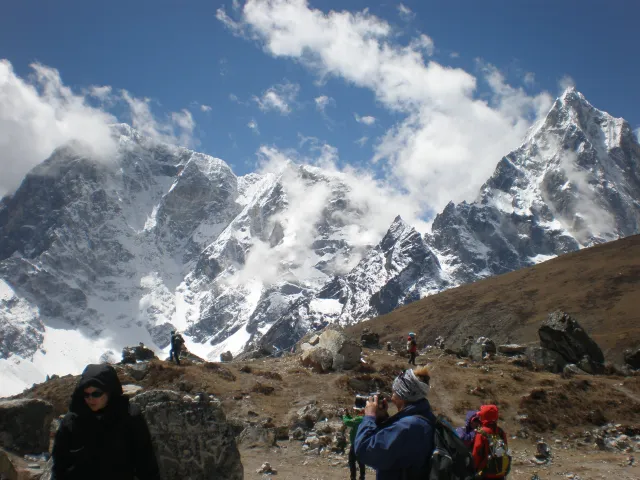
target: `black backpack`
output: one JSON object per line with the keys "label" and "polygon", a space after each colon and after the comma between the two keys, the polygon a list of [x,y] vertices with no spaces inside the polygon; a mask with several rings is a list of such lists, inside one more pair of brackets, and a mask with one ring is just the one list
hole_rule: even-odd
{"label": "black backpack", "polygon": [[440,414],[433,425],[434,431],[434,448],[431,458],[428,480],[473,480],[476,475],[474,463],[472,456],[465,444],[458,436],[455,431]]}

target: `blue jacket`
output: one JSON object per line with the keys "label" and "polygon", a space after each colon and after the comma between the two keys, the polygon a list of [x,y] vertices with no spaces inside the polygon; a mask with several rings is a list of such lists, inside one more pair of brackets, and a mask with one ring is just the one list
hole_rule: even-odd
{"label": "blue jacket", "polygon": [[360,461],[375,469],[377,480],[402,480],[406,478],[420,477],[427,466],[433,450],[433,442],[435,418],[431,410],[429,402],[425,399],[413,404],[407,405],[403,410],[377,426],[374,417],[365,416],[359,427],[355,440],[355,453]]}

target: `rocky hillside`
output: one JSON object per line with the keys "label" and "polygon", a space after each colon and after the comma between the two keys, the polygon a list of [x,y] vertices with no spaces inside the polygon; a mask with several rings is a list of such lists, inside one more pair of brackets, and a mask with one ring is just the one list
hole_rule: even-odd
{"label": "rocky hillside", "polygon": [[228,350],[288,348],[306,332],[331,322],[348,325],[379,315],[439,291],[534,264],[564,253],[640,232],[640,148],[627,123],[591,106],[581,94],[570,88],[557,100],[546,118],[532,129],[522,146],[499,161],[494,175],[486,182],[474,203],[450,204],[433,221],[431,232],[423,235],[399,218],[389,218],[389,232],[379,230],[379,208],[359,195],[347,176],[314,167],[285,164],[273,172],[236,177],[224,161],[192,151],[151,142],[124,124],[112,127],[119,148],[117,156],[105,164],[86,157],[73,143],[61,149],[29,173],[15,194],[0,201],[0,366],[5,373],[0,394],[15,392],[49,374],[78,371],[88,362],[117,357],[122,346],[140,342],[166,349],[169,329],[184,330],[189,349],[209,360]]}
{"label": "rocky hillside", "polygon": [[395,341],[409,331],[417,332],[420,344],[433,344],[438,336],[444,336],[446,346],[453,348],[461,344],[468,335],[490,337],[501,343],[526,343],[538,341],[538,327],[551,311],[559,309],[576,315],[582,325],[600,345],[609,361],[621,361],[624,348],[640,348],[640,243],[640,234],[567,254],[540,264],[459,287],[426,298],[369,321],[358,324],[350,329],[356,335],[365,327],[380,335],[381,341]]}

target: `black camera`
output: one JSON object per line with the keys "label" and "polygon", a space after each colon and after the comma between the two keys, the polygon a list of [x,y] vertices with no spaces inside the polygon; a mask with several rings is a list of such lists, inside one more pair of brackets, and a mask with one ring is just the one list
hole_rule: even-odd
{"label": "black camera", "polygon": [[370,397],[378,396],[378,401],[381,402],[383,397],[381,393],[379,392],[375,392],[365,395],[357,394],[355,397],[354,407],[358,409],[366,408],[365,407],[367,402]]}

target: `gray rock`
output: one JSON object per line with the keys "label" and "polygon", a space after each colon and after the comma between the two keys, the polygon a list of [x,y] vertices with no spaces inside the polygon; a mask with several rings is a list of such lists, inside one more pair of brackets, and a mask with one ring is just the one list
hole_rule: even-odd
{"label": "gray rock", "polygon": [[267,428],[257,425],[250,425],[243,430],[238,437],[238,443],[247,447],[255,447],[259,446],[270,447],[276,445],[276,433],[274,428]]}
{"label": "gray rock", "polygon": [[124,347],[122,351],[122,364],[134,364],[139,361],[145,361],[157,358],[154,352],[143,344],[138,345],[133,347]]}
{"label": "gray rock", "polygon": [[38,399],[0,400],[0,446],[21,455],[35,453],[49,452],[50,429],[54,414],[52,405],[48,402]]}
{"label": "gray rock", "polygon": [[243,468],[234,437],[232,426],[228,423],[222,409],[220,402],[205,395],[200,396],[200,401],[185,400],[180,393],[164,390],[144,392],[130,401],[141,408],[149,427],[163,480],[185,479],[196,480],[241,480],[243,476]]}
{"label": "gray rock", "polygon": [[539,330],[540,344],[543,347],[558,353],[569,363],[579,364],[583,361],[583,365],[589,364],[588,369],[595,373],[602,372],[604,364],[604,356],[600,348],[579,324],[576,320],[566,313],[561,311],[557,311],[550,314]]}
{"label": "gray rock", "polygon": [[143,362],[138,364],[138,363],[130,365],[126,370],[129,375],[137,381],[143,380],[146,376],[149,370],[149,366],[148,362]]}
{"label": "gray rock", "polygon": [[498,352],[502,354],[510,356],[515,355],[521,355],[526,353],[527,346],[523,345],[513,344],[507,344],[498,346]]}
{"label": "gray rock", "polygon": [[629,349],[624,351],[624,360],[627,365],[634,369],[640,369],[640,347],[633,349]]}
{"label": "gray rock", "polygon": [[469,357],[476,361],[479,361],[485,358],[486,355],[491,354],[495,354],[497,350],[494,342],[490,339],[486,337],[480,337],[470,346],[469,351]]}
{"label": "gray rock", "polygon": [[333,360],[332,368],[337,371],[344,370],[349,370],[360,364],[361,354],[362,350],[361,346],[341,332],[329,329],[321,334],[318,347],[326,349],[332,354]]}
{"label": "gray rock", "polygon": [[565,365],[562,371],[562,377],[565,378],[570,378],[576,375],[584,374],[585,372],[579,368],[574,364],[568,364],[566,365]]}
{"label": "gray rock", "polygon": [[309,340],[307,343],[312,346],[316,346],[319,342],[320,341],[320,337],[317,335],[313,335]]}
{"label": "gray rock", "polygon": [[375,347],[379,345],[379,333],[371,332],[368,328],[364,328],[362,332],[360,339],[362,346]]}
{"label": "gray rock", "polygon": [[139,393],[143,388],[142,386],[133,384],[126,384],[122,386],[123,392],[124,395],[127,396],[132,397]]}
{"label": "gray rock", "polygon": [[535,368],[539,370],[545,370],[554,373],[559,373],[563,371],[564,367],[568,362],[557,352],[541,347],[528,347],[526,353],[527,357]]}
{"label": "gray rock", "polygon": [[231,352],[229,351],[228,351],[221,354],[220,355],[220,361],[223,362],[229,362],[233,360],[233,356]]}
{"label": "gray rock", "polygon": [[333,354],[328,350],[321,347],[314,347],[304,351],[301,356],[301,361],[304,366],[312,368],[318,373],[325,373],[331,370],[333,363]]}

